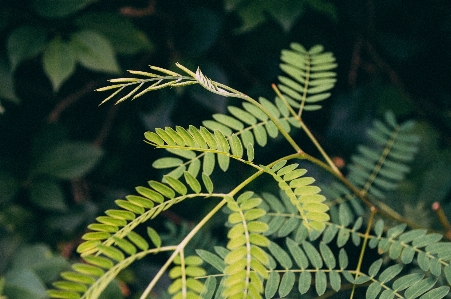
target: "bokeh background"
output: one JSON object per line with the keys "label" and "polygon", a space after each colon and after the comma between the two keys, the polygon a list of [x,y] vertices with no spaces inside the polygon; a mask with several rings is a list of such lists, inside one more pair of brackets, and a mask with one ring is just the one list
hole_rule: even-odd
{"label": "bokeh background", "polygon": [[[155,91],[135,100],[116,105],[112,102],[97,106],[109,93],[93,91],[108,84],[107,79],[127,76],[128,69],[148,71],[148,64],[173,69],[176,61],[194,70],[199,65],[204,74],[256,98],[262,96],[271,99],[275,96],[270,85],[277,82],[280,51],[294,41],[308,47],[319,44],[335,54],[338,64],[338,83],[321,111],[305,114],[305,121],[328,152],[340,166],[345,166],[357,145],[366,141],[365,129],[387,110],[392,110],[400,121],[411,119],[417,120],[416,132],[422,139],[411,173],[392,196],[390,203],[399,212],[428,228],[443,230],[431,208],[433,202],[440,202],[446,214],[451,216],[451,3],[447,0],[417,1],[391,0],[335,0],[230,0],[218,1],[196,0],[25,0],[0,0],[0,298],[46,298],[45,289],[70,262],[78,259],[75,250],[86,227],[95,217],[114,205],[114,200],[134,192],[134,187],[161,177],[162,173],[152,168],[152,162],[165,153],[143,143],[143,133],[156,127],[198,125],[215,113],[226,113],[226,105],[236,103],[196,87]],[[172,241],[188,229],[210,206],[204,202],[191,202],[164,213],[157,224]],[[103,298],[133,298],[146,285],[158,262],[149,260],[124,272]],[[256,152],[262,163],[290,149],[283,143],[275,141]],[[237,169],[228,176],[217,175],[216,187],[225,190],[235,185],[244,169]],[[222,242],[224,235],[212,224],[203,241]],[[316,152],[300,132],[296,137],[306,150]],[[323,177],[312,168],[312,176]],[[266,187],[256,185],[256,192]]]}

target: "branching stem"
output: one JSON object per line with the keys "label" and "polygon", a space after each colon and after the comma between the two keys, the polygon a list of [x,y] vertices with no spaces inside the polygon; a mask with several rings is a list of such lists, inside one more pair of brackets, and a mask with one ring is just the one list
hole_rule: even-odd
{"label": "branching stem", "polygon": [[[356,280],[361,272],[361,268],[363,261],[364,254],[367,247],[366,245],[368,241],[370,235],[370,231],[372,227],[372,224],[374,220],[374,217],[377,211],[376,208],[371,208],[371,212],[369,221],[368,222],[367,229],[366,229],[360,254],[359,253],[359,258],[358,263],[356,269],[355,278]],[[356,284],[354,284],[350,297],[350,299],[354,298],[355,288]]]}
{"label": "branching stem", "polygon": [[[158,272],[149,284],[139,299],[144,299],[148,297],[151,291],[163,274],[170,266],[177,255],[184,250],[184,249],[189,242],[200,230],[227,202],[227,197],[232,197],[235,195],[251,182],[259,176],[265,172],[261,170],[255,173],[249,177],[227,194],[223,194],[223,199],[203,218],[177,246],[172,254]],[[271,165],[275,163],[271,163]]]}
{"label": "branching stem", "polygon": [[[306,124],[302,121],[301,114],[297,114],[288,102],[280,91],[275,84],[272,84],[272,87],[275,92],[289,110],[290,114],[298,121],[304,131],[318,150],[326,161],[332,170],[339,175],[342,176],[341,172],[339,170],[317,140],[308,128]],[[302,106],[300,110],[301,112],[303,106]]]}

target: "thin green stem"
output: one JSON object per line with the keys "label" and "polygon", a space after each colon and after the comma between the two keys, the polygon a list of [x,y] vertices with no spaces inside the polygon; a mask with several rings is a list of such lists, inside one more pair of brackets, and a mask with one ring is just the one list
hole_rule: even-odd
{"label": "thin green stem", "polygon": [[309,56],[306,60],[305,71],[305,76],[304,81],[305,81],[304,85],[304,89],[303,93],[300,107],[298,115],[299,119],[301,119],[302,113],[305,105],[307,94],[310,78],[310,58]]}
{"label": "thin green stem", "polygon": [[[224,198],[221,202],[216,205],[190,232],[182,241],[176,248],[172,254],[165,263],[160,269],[144,291],[140,298],[140,299],[144,299],[148,297],[151,291],[163,274],[169,267],[172,263],[176,256],[185,248],[188,243],[199,231],[226,203],[226,199]],[[223,196],[226,197],[228,195],[224,194]]]}
{"label": "thin green stem", "polygon": [[218,83],[215,83],[220,87],[229,91],[237,94],[237,98],[238,97],[256,106],[262,110],[276,126],[281,133],[294,149],[297,152],[303,152],[301,148],[300,147],[289,134],[282,126],[276,117],[273,116],[264,106],[254,99],[234,89],[222,84]]}
{"label": "thin green stem", "polygon": [[301,119],[300,121],[301,127],[307,135],[318,150],[326,161],[327,163],[330,167],[337,175],[342,176],[343,176],[339,169],[336,166],[328,155],[314,136],[303,121]]}
{"label": "thin green stem", "polygon": [[414,229],[421,228],[421,226],[414,222],[402,216],[394,210],[384,203],[374,198],[369,198],[370,194],[364,194],[350,182],[340,173],[335,172],[325,163],[316,158],[305,153],[299,153],[293,155],[297,158],[307,160],[324,169],[333,175],[343,183],[354,194],[371,209],[376,208],[378,213],[384,216],[405,224]]}
{"label": "thin green stem", "polygon": [[275,84],[272,84],[272,87],[275,92],[279,98],[283,101],[284,105],[289,109],[290,114],[294,116],[301,126],[301,127],[321,154],[328,164],[333,171],[340,175],[342,175],[338,168],[336,166],[317,140],[308,128],[306,124],[302,121],[301,114],[298,115],[291,106],[280,91]]}
{"label": "thin green stem", "polygon": [[[366,245],[368,241],[370,234],[370,229],[371,231],[373,220],[374,222],[374,217],[377,211],[376,208],[372,208],[371,211],[370,217],[364,237],[361,251],[359,257],[358,263],[356,269],[355,279],[359,278],[358,277],[361,272],[361,268],[363,261],[364,254],[367,247]],[[355,287],[353,287],[351,292],[350,299],[352,299],[354,296],[355,291]]]}
{"label": "thin green stem", "polygon": [[284,104],[288,109],[290,113],[293,117],[299,121],[301,121],[301,119],[299,115],[297,115],[297,114],[277,87],[276,84],[273,83],[271,86],[274,91],[279,98],[281,99]]}
{"label": "thin green stem", "polygon": [[[253,174],[249,177],[227,194],[222,195],[223,199],[200,221],[182,241],[176,248],[172,254],[158,272],[141,295],[140,299],[144,299],[148,297],[151,291],[163,274],[169,267],[175,258],[186,246],[191,240],[200,230],[227,202],[227,197],[232,197],[236,194],[251,182],[259,176],[265,172],[262,169]],[[269,164],[272,165],[273,163]]]}

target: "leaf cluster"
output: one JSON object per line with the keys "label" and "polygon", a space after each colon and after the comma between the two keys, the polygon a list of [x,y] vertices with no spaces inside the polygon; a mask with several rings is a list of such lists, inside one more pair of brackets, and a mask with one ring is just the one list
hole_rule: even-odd
{"label": "leaf cluster", "polygon": [[[281,76],[274,103],[264,98],[257,100],[205,76],[198,67],[195,73],[181,65],[176,65],[184,74],[152,66],[154,72],[129,71],[146,78],[122,78],[109,80],[116,84],[98,89],[102,91],[116,89],[104,102],[109,100],[126,88],[134,87],[116,103],[167,87],[176,87],[198,84],[213,93],[242,100],[242,107],[228,106],[229,114],[216,114],[201,126],[157,128],[144,134],[145,141],[154,147],[164,149],[172,155],[154,161],[153,168],[171,170],[159,181],[151,180],[146,187],[136,187],[137,194],[114,201],[119,208],[108,210],[88,227],[91,231],[83,236],[84,242],[77,249],[87,264],[73,264],[73,271],[61,273],[64,280],[53,284],[58,290],[49,290],[51,298],[97,298],[114,277],[133,262],[148,255],[166,251],[171,254],[140,297],[145,299],[166,270],[173,281],[167,289],[172,298],[272,298],[276,295],[284,297],[295,291],[302,295],[314,290],[318,296],[324,296],[327,289],[339,293],[346,282],[354,289],[362,285],[367,286],[366,298],[442,298],[448,294],[450,281],[450,242],[440,242],[442,235],[415,228],[404,232],[409,222],[384,203],[386,195],[395,189],[409,171],[409,165],[417,150],[418,137],[411,133],[413,122],[398,124],[392,112],[386,112],[384,121],[376,120],[367,133],[374,146],[359,146],[345,177],[336,167],[302,120],[302,111],[314,111],[322,108],[317,103],[328,98],[335,82],[335,58],[318,45],[307,51],[300,44],[292,44],[290,50],[281,51],[281,69],[288,76]],[[147,231],[153,246],[133,230],[140,224],[146,223],[174,205],[196,197],[203,197],[213,202],[213,207],[176,245],[165,245],[155,230],[149,227]],[[184,255],[187,246],[201,230],[222,208],[228,215],[226,224],[228,241],[225,247],[215,246],[213,252],[203,249],[195,250],[198,256]],[[224,173],[229,170],[231,159],[253,169],[252,174],[227,193],[215,193],[212,176],[217,164]],[[270,138],[274,138],[280,133],[296,152],[265,165],[254,163],[259,156],[253,145],[265,146]],[[338,179],[323,191],[298,163],[290,163],[292,159],[307,160],[325,169]],[[302,128],[323,156],[324,162],[305,153],[289,134],[291,127]],[[272,179],[279,188],[279,197],[264,192],[261,197],[243,189],[263,175]],[[376,248],[382,257],[373,262],[367,270],[361,269],[367,250]],[[350,268],[347,247],[351,243],[360,249],[357,266]],[[390,227],[381,220],[375,221],[376,213],[403,224]],[[204,261],[220,273],[209,273],[201,266]],[[364,223],[365,207],[369,210],[369,219]],[[393,265],[384,262],[383,258],[393,261]]]}

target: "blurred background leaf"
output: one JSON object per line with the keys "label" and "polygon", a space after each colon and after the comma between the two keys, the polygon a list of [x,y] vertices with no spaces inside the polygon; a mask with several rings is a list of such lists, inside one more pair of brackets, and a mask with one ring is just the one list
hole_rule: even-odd
{"label": "blurred background leaf", "polygon": [[87,12],[75,20],[75,24],[81,28],[89,30],[92,30],[101,34],[109,40],[117,53],[126,54],[134,54],[140,51],[152,51],[152,44],[146,34],[135,26],[129,19],[117,14],[105,12]]}
{"label": "blurred background leaf", "polygon": [[114,51],[109,41],[101,35],[93,31],[87,30],[83,30],[73,34],[71,38],[71,47],[75,53],[75,55],[80,64],[89,69],[111,73],[119,73],[119,66],[115,57]]}
{"label": "blurred background leaf", "polygon": [[55,178],[64,179],[72,179],[77,178],[87,173],[98,161],[102,155],[102,150],[99,148],[87,143],[79,142],[65,142],[43,152],[41,158],[40,156],[31,169],[31,175],[47,175]]}
{"label": "blurred background leaf", "polygon": [[15,29],[9,36],[7,42],[7,50],[12,69],[14,70],[23,60],[34,57],[44,50],[47,34],[47,33],[44,29],[40,27],[28,26],[22,26]]}
{"label": "blurred background leaf", "polygon": [[57,18],[64,17],[68,15],[76,12],[82,9],[96,0],[33,0],[33,6],[37,14],[44,17]]}
{"label": "blurred background leaf", "polygon": [[75,70],[76,61],[76,57],[71,45],[65,42],[58,37],[55,37],[52,41],[48,43],[44,51],[43,56],[43,67],[45,72],[49,78],[52,83],[54,91],[57,91],[62,83],[66,80],[72,75]]}

